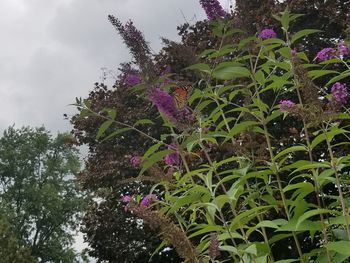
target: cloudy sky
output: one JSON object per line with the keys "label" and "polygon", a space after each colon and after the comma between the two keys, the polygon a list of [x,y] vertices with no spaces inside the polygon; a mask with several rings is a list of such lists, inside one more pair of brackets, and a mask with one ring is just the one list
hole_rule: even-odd
{"label": "cloudy sky", "polygon": [[[124,22],[131,18],[137,27],[144,32],[146,38],[151,44],[154,51],[158,51],[161,46],[160,36],[176,40],[176,26],[187,21],[192,22],[203,19],[205,15],[199,4],[199,0],[0,0],[0,30],[1,34],[0,49],[0,133],[10,125],[15,124],[18,128],[24,125],[37,126],[43,125],[54,133],[67,131],[71,128],[69,122],[63,119],[63,113],[71,114],[75,112],[73,107],[68,105],[74,102],[76,97],[86,97],[93,86],[94,82],[99,81],[102,75],[101,68],[116,69],[121,62],[128,61],[130,57],[121,40],[107,20],[107,14],[113,14]],[[221,0],[222,5],[227,9],[232,0]],[[82,246],[80,238],[77,244],[78,249]]]}
{"label": "cloudy sky", "polygon": [[[176,25],[187,21],[192,22],[204,18],[205,15],[197,0],[0,0],[0,31],[2,35],[0,45],[0,131],[13,124],[17,127],[24,125],[39,126],[44,125],[54,133],[58,131],[66,131],[70,129],[69,122],[63,119],[63,113],[73,114],[75,108],[67,105],[74,102],[75,97],[86,97],[94,82],[98,81],[102,75],[101,68],[116,69],[119,63],[128,60],[129,56],[121,40],[107,20],[107,14],[114,14],[123,21],[133,19],[136,26],[142,30],[155,51],[160,48],[160,36],[176,40]],[[222,0],[223,7],[228,7],[230,0]]]}

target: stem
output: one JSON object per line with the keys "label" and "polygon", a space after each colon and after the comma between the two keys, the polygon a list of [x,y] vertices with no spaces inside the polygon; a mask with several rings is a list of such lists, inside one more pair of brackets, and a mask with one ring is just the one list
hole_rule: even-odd
{"label": "stem", "polygon": [[[317,203],[320,208],[326,207],[325,206],[322,190],[317,180],[316,173],[315,169],[312,169],[312,175],[314,183],[316,195]],[[308,153],[310,162],[313,163],[313,159],[311,145],[311,141],[309,135],[308,129],[306,124],[305,117],[302,117],[302,121],[306,140]],[[322,233],[324,240],[325,244],[328,244],[327,230],[327,226],[326,226],[323,214],[321,212],[320,217],[320,219],[322,227]],[[296,78],[296,82],[295,85],[299,102],[302,107],[303,107],[303,102],[302,97],[300,93],[298,80]],[[332,261],[328,248],[325,246],[326,249],[327,259],[328,262],[331,263]],[[294,65],[292,62],[292,72],[294,76],[295,74],[294,69]],[[321,200],[320,198],[321,195]]]}
{"label": "stem", "polygon": [[[213,167],[214,167],[214,165],[211,159],[211,158],[206,150],[206,149],[202,143],[200,143],[200,145],[208,161],[210,166]],[[239,227],[241,232],[244,239],[247,244],[250,244],[250,242],[247,237],[245,232],[241,224],[239,222]],[[230,207],[232,212],[235,218],[238,214],[237,215],[236,211],[231,202],[230,203]],[[217,169],[213,169],[214,174],[216,178],[220,181],[221,179],[216,170]],[[222,184],[221,183],[221,187],[224,193],[227,194],[227,191],[226,187]]]}
{"label": "stem", "polygon": [[[277,170],[277,165],[275,161],[274,160],[274,155],[269,135],[268,136],[268,131],[264,114],[262,114],[262,117],[261,122],[263,126],[264,134],[270,156],[271,161],[274,168],[275,167],[276,169],[275,174],[277,181],[278,187],[282,200],[283,205],[288,221],[290,221],[290,212],[289,214],[286,198],[284,194],[281,180]],[[254,65],[254,67],[251,58],[250,61],[252,72],[252,78],[255,88],[255,92],[258,100],[261,100],[258,88],[256,79],[255,78],[255,73],[257,65],[257,60]],[[300,262],[304,262],[302,255],[303,257],[303,255],[299,241],[295,233],[295,231],[292,231],[292,233],[298,253],[299,254]],[[259,57],[257,57],[258,61]],[[260,50],[259,53],[260,55]]]}
{"label": "stem", "polygon": [[[264,241],[268,246],[269,251],[271,260],[271,262],[275,262],[274,261],[271,248],[270,245],[266,232],[265,227],[262,227],[262,233],[264,240]],[[230,127],[228,123],[225,115],[222,109],[223,108],[220,108],[220,112],[225,124],[226,128],[228,132],[230,131]],[[236,120],[235,124],[237,124],[241,116],[243,116],[242,111]],[[247,191],[252,190],[249,185],[247,181],[246,183]],[[262,221],[261,216],[258,214],[257,216],[259,223]],[[231,140],[233,147],[235,143],[233,138],[232,136]],[[216,104],[219,106],[220,106],[219,102],[215,99]]]}
{"label": "stem", "polygon": [[322,124],[322,130],[327,144],[327,148],[331,159],[331,165],[335,175],[336,181],[336,185],[338,189],[339,197],[345,222],[346,226],[347,236],[348,234],[348,238],[350,241],[350,230],[348,216],[347,208],[346,207],[342,189],[341,188],[340,178],[338,174],[335,162],[336,160],[334,157],[329,139],[328,139],[326,130],[323,123]]}

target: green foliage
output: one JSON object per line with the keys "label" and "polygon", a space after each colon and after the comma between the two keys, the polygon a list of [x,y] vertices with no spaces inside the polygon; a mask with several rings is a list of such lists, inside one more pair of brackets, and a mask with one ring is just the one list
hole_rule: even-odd
{"label": "green foliage", "polygon": [[33,263],[38,262],[31,256],[31,252],[29,248],[19,246],[19,243],[16,237],[12,231],[11,226],[7,220],[3,216],[0,220],[0,252],[1,262],[7,263],[8,262],[29,263]]}
{"label": "green foliage", "polygon": [[[254,36],[247,36],[244,31],[233,29],[231,21],[225,19],[213,22],[206,27],[194,28],[207,50],[196,49],[198,44],[195,40],[192,46],[198,53],[193,65],[186,65],[185,70],[197,78],[188,103],[193,120],[184,125],[178,125],[182,120],[168,119],[159,106],[161,118],[151,116],[145,121],[141,121],[143,130],[137,129],[137,120],[119,115],[109,116],[100,113],[105,110],[98,99],[90,105],[78,104],[82,120],[87,110],[100,120],[100,126],[89,132],[90,146],[104,135],[113,140],[116,146],[136,146],[126,140],[138,134],[151,144],[142,149],[142,161],[138,178],[132,178],[142,183],[145,178],[155,183],[149,191],[157,195],[157,200],[149,207],[140,206],[144,189],[135,192],[124,188],[119,192],[129,195],[131,200],[128,204],[124,203],[127,215],[138,216],[163,238],[153,256],[166,246],[171,247],[188,262],[342,262],[350,256],[346,250],[350,239],[349,192],[349,103],[337,103],[330,91],[330,85],[339,80],[348,83],[349,57],[337,57],[323,62],[313,59],[318,49],[310,50],[310,46],[320,44],[315,39],[326,42],[324,35],[329,36],[326,41],[334,41],[333,32],[310,29],[293,30],[301,15],[285,11],[273,17],[280,23],[279,37],[262,40]],[[176,77],[170,80],[163,77],[153,82],[147,71],[140,74],[144,77],[143,89],[149,90],[162,85],[162,81],[176,82]],[[278,102],[289,99],[296,103],[285,110]],[[181,164],[169,164],[169,156],[176,154]],[[109,149],[95,147],[100,157],[110,153]],[[149,98],[146,92],[134,96],[147,102]],[[125,107],[132,117],[139,106]],[[161,134],[149,133],[146,128],[162,130]],[[88,233],[95,238],[95,232],[91,223]],[[110,201],[121,197],[110,194]],[[111,189],[120,189],[117,184],[111,184]],[[261,5],[259,1],[246,1],[250,3]],[[124,127],[123,136],[117,131]],[[170,144],[177,149],[169,150]],[[167,92],[168,83],[163,83]],[[179,232],[187,234],[185,239]],[[115,215],[117,221],[121,215]]]}
{"label": "green foliage", "polygon": [[[28,128],[16,129],[10,126],[0,139],[0,179],[2,187],[0,193],[2,214],[6,215],[8,221],[11,225],[12,233],[17,241],[19,251],[27,247],[30,255],[41,262],[75,262],[75,253],[71,247],[73,240],[74,231],[78,225],[78,217],[84,206],[84,200],[75,185],[74,178],[80,167],[77,151],[71,143],[72,139],[68,134],[58,134],[56,138],[52,138],[48,131],[43,128],[34,129]],[[16,261],[4,261],[8,262],[18,262]]]}

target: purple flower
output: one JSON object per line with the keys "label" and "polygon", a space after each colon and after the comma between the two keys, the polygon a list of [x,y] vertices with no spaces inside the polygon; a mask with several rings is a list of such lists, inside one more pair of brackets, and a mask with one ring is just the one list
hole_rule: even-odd
{"label": "purple flower", "polygon": [[337,82],[332,86],[331,91],[332,95],[332,99],[337,102],[342,104],[346,103],[348,95],[347,87],[346,84],[338,82]]}
{"label": "purple flower", "polygon": [[297,54],[297,50],[295,48],[291,50],[291,56],[296,56]]}
{"label": "purple flower", "polygon": [[140,83],[141,81],[141,77],[137,74],[128,74],[125,78],[125,83],[129,86],[134,86]]}
{"label": "purple flower", "polygon": [[335,57],[335,53],[336,53],[334,49],[332,48],[325,48],[321,50],[317,53],[316,58],[317,59],[320,61],[325,61],[331,59]]}
{"label": "purple flower", "polygon": [[269,39],[272,38],[276,38],[277,35],[273,29],[265,29],[261,31],[258,35],[259,38],[263,40]]}
{"label": "purple flower", "polygon": [[123,203],[127,203],[126,204],[124,207],[124,211],[127,212],[129,208],[129,204],[132,198],[132,197],[128,195],[124,195],[126,196],[123,196],[121,200],[122,200]]}
{"label": "purple flower", "polygon": [[136,28],[130,19],[124,26],[119,19],[109,14],[108,18],[111,23],[116,29],[123,39],[126,45],[135,59],[137,64],[141,66],[142,69],[144,65],[149,64],[149,60],[150,49],[147,42],[146,42],[142,33]]}
{"label": "purple flower", "polygon": [[174,104],[172,96],[166,92],[158,88],[153,88],[149,93],[148,97],[154,104],[158,109],[161,112],[171,119],[171,120],[176,121],[178,117],[179,112]]}
{"label": "purple flower", "polygon": [[219,17],[225,17],[227,14],[222,7],[219,1],[217,0],[201,0],[199,1],[207,16],[209,20],[214,20]]}
{"label": "purple flower", "polygon": [[126,195],[122,197],[122,202],[125,203],[129,203],[131,200],[131,196],[127,195]]}
{"label": "purple flower", "polygon": [[143,159],[139,156],[136,155],[134,156],[130,159],[131,165],[135,168],[139,168],[141,164],[142,160]]}
{"label": "purple flower", "polygon": [[164,159],[165,163],[168,165],[179,165],[180,161],[180,157],[179,154],[175,153],[171,153],[171,154],[166,155]]}
{"label": "purple flower", "polygon": [[142,207],[147,207],[151,204],[154,199],[156,199],[156,195],[152,194],[149,194],[147,195],[141,200],[140,205]]}
{"label": "purple flower", "polygon": [[178,166],[180,163],[180,157],[179,152],[176,145],[173,142],[168,148],[176,151],[173,153],[167,154],[164,159],[164,161],[167,165],[174,166]]}
{"label": "purple flower", "polygon": [[295,103],[290,100],[281,100],[280,103],[280,110],[284,112],[289,112],[295,105]]}
{"label": "purple flower", "polygon": [[346,45],[344,41],[342,40],[340,41],[339,41],[338,45],[338,49],[339,55],[344,56],[346,56],[350,54],[350,45]]}
{"label": "purple flower", "polygon": [[171,68],[169,65],[167,66],[160,72],[160,76],[163,76],[170,73],[171,72]]}

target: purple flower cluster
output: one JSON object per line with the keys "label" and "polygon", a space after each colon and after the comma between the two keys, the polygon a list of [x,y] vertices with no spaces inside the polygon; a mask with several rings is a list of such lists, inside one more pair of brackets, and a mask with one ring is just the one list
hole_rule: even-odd
{"label": "purple flower cluster", "polygon": [[272,38],[276,38],[277,34],[276,33],[273,29],[266,29],[262,30],[258,35],[258,39],[259,38],[263,40],[269,39]]}
{"label": "purple flower cluster", "polygon": [[128,195],[126,195],[122,197],[122,202],[126,204],[124,208],[124,211],[127,212],[129,208],[129,202],[131,201],[132,197]]}
{"label": "purple flower cluster", "polygon": [[317,59],[320,61],[325,61],[330,59],[335,58],[336,54],[336,50],[335,50],[332,48],[324,48],[318,52],[316,56],[316,60]]}
{"label": "purple flower cluster", "polygon": [[167,165],[174,166],[178,166],[180,163],[180,157],[178,149],[177,149],[175,144],[171,144],[169,148],[170,149],[175,150],[175,152],[173,153],[167,154],[164,159],[164,161]]}
{"label": "purple flower cluster", "polygon": [[[139,207],[147,207],[158,197],[154,194],[149,194],[145,196],[144,196],[141,201],[139,205],[141,206]],[[132,197],[130,195],[126,195],[121,198],[121,201],[126,204],[125,205],[124,209],[126,213],[129,210],[130,206],[130,204],[128,204],[132,201]]]}
{"label": "purple flower cluster", "polygon": [[340,42],[339,40],[338,47],[338,51],[340,56],[346,56],[350,55],[350,44],[346,45],[344,41],[342,39]]}
{"label": "purple flower cluster", "polygon": [[134,156],[130,159],[131,165],[135,168],[139,168],[141,164],[142,160],[142,157],[140,156],[134,155],[136,156]]}
{"label": "purple flower cluster", "polygon": [[164,159],[164,162],[168,165],[172,165],[170,166],[176,165],[174,166],[179,165],[180,161],[180,159],[179,154],[175,153],[171,153],[171,154],[166,155]]}
{"label": "purple flower cluster", "polygon": [[280,110],[283,112],[289,112],[295,105],[295,103],[290,100],[281,100],[280,103]]}
{"label": "purple flower cluster", "polygon": [[132,199],[131,196],[127,195],[126,195],[122,197],[122,202],[125,203],[129,203],[131,200]]}
{"label": "purple flower cluster", "polygon": [[134,86],[142,82],[140,81],[142,80],[139,74],[127,74],[125,78],[125,84],[129,86]]}
{"label": "purple flower cluster", "polygon": [[125,44],[126,44],[137,63],[137,64],[141,66],[149,63],[149,59],[150,49],[147,42],[145,40],[143,35],[141,31],[136,28],[130,19],[124,26],[119,19],[109,14],[108,18],[111,23],[116,29],[123,39]]}
{"label": "purple flower cluster", "polygon": [[158,88],[153,88],[149,93],[148,97],[154,104],[158,109],[161,112],[171,119],[171,120],[176,121],[178,117],[178,111],[173,101],[173,100],[172,96],[168,93]]}
{"label": "purple flower cluster", "polygon": [[346,84],[338,82],[337,82],[332,86],[331,91],[332,95],[332,99],[338,103],[343,104],[347,102],[348,93]]}
{"label": "purple flower cluster", "polygon": [[153,194],[149,194],[147,195],[141,200],[140,205],[142,207],[148,207],[152,202],[152,201],[156,199],[156,195]]}
{"label": "purple flower cluster", "polygon": [[227,14],[222,7],[219,1],[217,0],[201,0],[199,1],[207,16],[209,20],[214,20],[219,17],[225,17]]}
{"label": "purple flower cluster", "polygon": [[171,72],[171,68],[169,65],[167,66],[160,72],[160,76],[163,76],[170,73]]}

